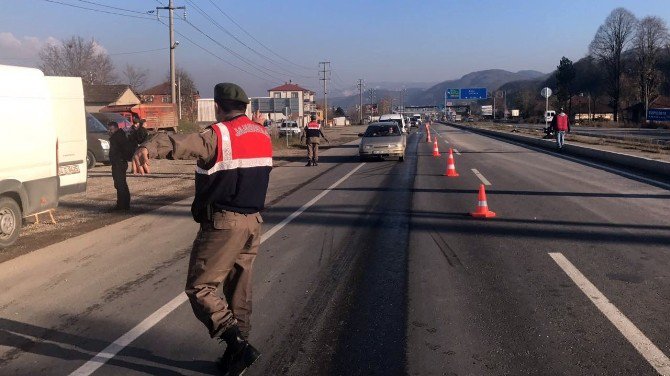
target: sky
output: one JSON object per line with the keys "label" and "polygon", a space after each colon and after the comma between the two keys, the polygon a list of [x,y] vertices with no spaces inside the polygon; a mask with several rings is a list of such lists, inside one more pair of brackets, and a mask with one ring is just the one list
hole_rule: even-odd
{"label": "sky", "polygon": [[[175,6],[186,6],[186,22],[182,10],[176,11],[176,65],[190,73],[203,97],[212,97],[212,87],[219,82],[234,82],[240,84],[250,96],[264,96],[270,88],[290,80],[320,94],[323,90],[318,73],[320,61],[331,61],[330,92],[354,93],[359,77],[371,88],[378,82],[392,82],[411,87],[411,82],[440,82],[482,69],[535,70],[547,73],[553,71],[563,55],[575,61],[588,54],[588,46],[598,28],[613,9],[624,6],[639,18],[653,14],[670,22],[670,1],[666,0],[466,0],[340,0],[336,1],[314,0],[175,0]],[[38,66],[38,50],[48,43],[57,43],[74,35],[95,39],[101,50],[109,53],[119,73],[127,63],[149,71],[148,87],[158,84],[166,78],[169,67],[167,11],[159,10],[160,21],[156,16],[156,8],[169,0],[0,0],[0,64]],[[91,8],[95,11],[75,7]]]}

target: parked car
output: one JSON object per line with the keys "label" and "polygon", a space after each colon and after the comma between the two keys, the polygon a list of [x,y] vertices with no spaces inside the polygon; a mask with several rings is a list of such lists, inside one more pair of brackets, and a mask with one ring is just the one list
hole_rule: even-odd
{"label": "parked car", "polygon": [[109,161],[109,136],[106,128],[102,123],[89,113],[87,113],[86,116],[87,144],[87,152],[86,159],[87,169],[91,169],[98,162],[104,163]]}
{"label": "parked car", "polygon": [[401,131],[396,122],[380,122],[370,124],[364,133],[360,133],[361,140],[359,148],[359,157],[363,160],[370,158],[379,158],[383,159],[389,157],[397,157],[400,162],[404,161],[406,145],[406,137]]}
{"label": "parked car", "polygon": [[383,114],[385,115],[381,115],[379,121],[382,122],[392,121],[396,123],[399,127],[402,133],[408,133],[409,129],[409,126],[405,121],[403,116],[399,114]]}
{"label": "parked car", "polygon": [[132,128],[132,124],[127,118],[122,115],[117,113],[107,112],[102,113],[100,112],[90,113],[94,117],[98,120],[106,127],[107,123],[111,121],[116,121],[120,128],[127,132]]}
{"label": "parked car", "polygon": [[301,129],[295,121],[285,121],[280,124],[279,129],[279,136],[294,135],[300,135],[302,131]]}

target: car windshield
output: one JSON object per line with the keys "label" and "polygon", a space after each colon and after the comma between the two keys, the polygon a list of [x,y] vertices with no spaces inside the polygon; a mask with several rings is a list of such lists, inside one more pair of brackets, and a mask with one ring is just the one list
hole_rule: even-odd
{"label": "car windshield", "polygon": [[97,119],[90,114],[86,113],[86,120],[87,132],[107,132],[107,130],[105,126]]}
{"label": "car windshield", "polygon": [[364,137],[380,137],[397,136],[401,136],[400,131],[397,125],[388,124],[390,125],[375,125],[369,126],[366,130]]}

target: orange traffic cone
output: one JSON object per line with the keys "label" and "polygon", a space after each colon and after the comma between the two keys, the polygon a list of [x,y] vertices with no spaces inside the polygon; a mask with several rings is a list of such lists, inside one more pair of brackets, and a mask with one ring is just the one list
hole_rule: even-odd
{"label": "orange traffic cone", "polygon": [[431,141],[431,136],[430,127],[428,126],[426,126],[427,136],[427,140],[425,141],[429,143],[433,141]]}
{"label": "orange traffic cone", "polygon": [[450,177],[458,177],[459,175],[456,170],[454,161],[453,152],[451,148],[449,150],[449,154],[447,162],[447,169],[444,175]]}
{"label": "orange traffic cone", "polygon": [[433,149],[433,154],[431,154],[435,157],[439,157],[441,155],[439,151],[438,144],[438,143],[437,139],[434,140]]}
{"label": "orange traffic cone", "polygon": [[496,215],[496,213],[489,210],[488,208],[485,190],[484,184],[481,183],[478,196],[478,202],[476,212],[470,213],[472,217],[479,218],[494,218]]}

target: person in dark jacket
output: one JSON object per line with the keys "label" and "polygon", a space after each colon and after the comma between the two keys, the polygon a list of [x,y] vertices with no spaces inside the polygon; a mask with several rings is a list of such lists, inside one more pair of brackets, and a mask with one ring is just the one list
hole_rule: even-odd
{"label": "person in dark jacket", "polygon": [[119,129],[118,123],[111,121],[107,124],[108,128],[110,147],[109,154],[109,158],[111,166],[114,185],[117,192],[117,203],[113,210],[126,210],[130,209],[130,194],[126,179],[126,173],[128,168],[129,150],[130,145],[125,132]]}
{"label": "person in dark jacket", "polygon": [[[191,208],[192,216],[201,226],[192,248],[185,290],[195,315],[208,329],[210,336],[226,342],[226,350],[217,363],[224,375],[239,375],[261,355],[248,341],[252,308],[251,298],[253,265],[260,244],[262,219],[260,212],[264,207],[272,163],[272,146],[270,137],[259,113],[251,120],[244,114],[249,100],[241,87],[231,83],[220,83],[214,87],[214,97],[217,122],[200,133],[186,134],[157,134],[140,146],[133,159],[136,170],[142,174],[150,171],[149,158],[197,159],[195,183],[196,193]],[[223,284],[223,298],[217,291]]]}
{"label": "person in dark jacket", "polygon": [[321,136],[328,142],[328,141],[322,131],[320,123],[316,122],[316,116],[311,114],[311,120],[304,129],[301,139],[306,139],[307,150],[308,154],[308,161],[306,166],[318,166],[318,152]]}
{"label": "person in dark jacket", "polygon": [[145,119],[134,118],[134,123],[130,133],[129,138],[135,145],[134,146],[136,147],[141,144],[147,141],[148,136],[148,132],[144,125],[145,123]]}

